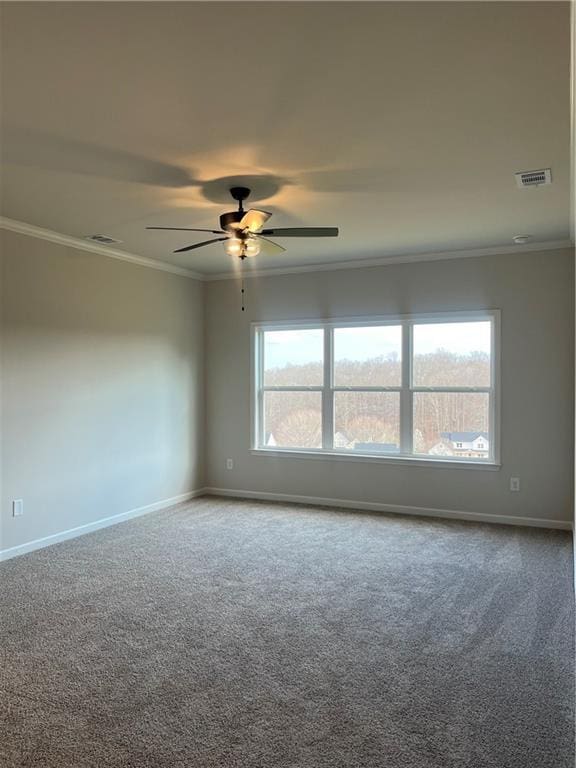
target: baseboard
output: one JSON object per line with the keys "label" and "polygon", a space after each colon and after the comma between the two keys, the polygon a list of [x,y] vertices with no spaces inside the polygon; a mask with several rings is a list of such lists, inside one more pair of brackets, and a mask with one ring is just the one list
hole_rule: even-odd
{"label": "baseboard", "polygon": [[176,504],[190,500],[205,493],[205,489],[198,489],[166,499],[122,513],[95,521],[90,523],[60,532],[0,551],[0,562],[21,555],[58,543],[110,526],[138,517],[167,508]]}
{"label": "baseboard", "polygon": [[568,521],[486,514],[473,512],[370,502],[365,502],[319,497],[210,487],[195,490],[170,498],[54,534],[0,551],[0,562],[110,526],[182,503],[203,495],[210,495],[252,500],[273,501],[371,511],[500,524],[538,527],[567,530],[572,530],[572,524]]}
{"label": "baseboard", "polygon": [[275,501],[321,506],[336,507],[359,510],[395,513],[395,514],[412,515],[507,525],[528,526],[568,530],[572,530],[572,525],[570,521],[540,519],[536,518],[486,514],[459,510],[430,508],[371,502],[362,502],[349,500],[256,491],[236,490],[222,488],[208,487],[204,489],[204,495],[210,495],[268,501]]}

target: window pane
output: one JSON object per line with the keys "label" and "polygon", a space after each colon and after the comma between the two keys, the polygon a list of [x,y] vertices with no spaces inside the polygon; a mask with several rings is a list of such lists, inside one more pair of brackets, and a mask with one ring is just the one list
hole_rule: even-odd
{"label": "window pane", "polygon": [[336,386],[401,386],[401,326],[371,327],[340,328],[334,330],[334,382]]}
{"label": "window pane", "polygon": [[334,416],[335,422],[334,449],[381,453],[397,453],[399,449],[399,410],[400,394],[395,392],[378,393],[370,392],[334,392]]}
{"label": "window pane", "polygon": [[324,333],[322,329],[305,329],[301,330],[267,331],[264,334],[264,386],[317,386],[323,384],[323,347]]}
{"label": "window pane", "polygon": [[490,386],[491,325],[490,321],[460,323],[424,324],[415,325],[413,343],[414,365],[413,382],[415,386]]}
{"label": "window pane", "polygon": [[414,393],[414,418],[413,449],[414,453],[441,456],[470,457],[488,459],[490,455],[489,412],[489,395],[482,393],[434,393]]}
{"label": "window pane", "polygon": [[264,443],[265,447],[316,448],[322,448],[322,396],[320,392],[281,392],[269,391],[264,393]]}

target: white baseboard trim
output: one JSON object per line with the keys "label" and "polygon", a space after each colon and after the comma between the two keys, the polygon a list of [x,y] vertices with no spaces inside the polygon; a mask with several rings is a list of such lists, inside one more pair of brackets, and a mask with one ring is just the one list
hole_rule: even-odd
{"label": "white baseboard trim", "polygon": [[222,488],[208,487],[204,489],[204,495],[210,495],[255,500],[284,502],[320,506],[338,507],[366,511],[372,511],[469,521],[522,526],[528,526],[567,530],[572,530],[571,521],[554,520],[506,515],[495,515],[458,510],[429,508],[372,502],[362,502],[349,500],[256,491],[238,490]]}
{"label": "white baseboard trim", "polygon": [[166,499],[122,513],[102,519],[80,526],[53,534],[49,536],[34,540],[9,548],[0,551],[0,562],[58,543],[147,514],[161,510],[192,499],[205,494],[204,489],[198,489]]}
{"label": "white baseboard trim", "polygon": [[179,504],[204,495],[209,495],[243,499],[284,502],[317,506],[323,506],[370,511],[500,524],[538,527],[567,530],[572,530],[572,525],[570,521],[486,514],[466,511],[441,509],[369,502],[365,502],[319,497],[211,487],[207,487],[194,490],[180,495],[57,533],[0,551],[0,562],[107,527]]}

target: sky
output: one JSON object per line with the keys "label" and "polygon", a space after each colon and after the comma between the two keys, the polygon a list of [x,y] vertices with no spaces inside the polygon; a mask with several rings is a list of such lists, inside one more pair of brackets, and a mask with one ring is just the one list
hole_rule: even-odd
{"label": "sky", "polygon": [[[475,322],[430,324],[414,325],[414,354],[430,354],[441,348],[459,354],[469,354],[474,351],[489,353],[491,341],[490,321]],[[345,359],[363,361],[382,355],[386,356],[395,352],[400,360],[401,354],[401,329],[397,326],[380,326],[369,328],[345,328],[335,330],[335,359]],[[302,329],[304,330],[270,331],[265,332],[265,368],[284,367],[287,363],[296,364],[303,364],[322,361],[323,343],[323,331],[314,329]]]}

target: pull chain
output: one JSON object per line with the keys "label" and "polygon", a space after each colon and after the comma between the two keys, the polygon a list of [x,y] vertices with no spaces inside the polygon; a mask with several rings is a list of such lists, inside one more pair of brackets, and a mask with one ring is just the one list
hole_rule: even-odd
{"label": "pull chain", "polygon": [[241,309],[243,313],[245,310],[245,300],[244,302],[245,296],[244,279],[242,276],[241,287]]}

